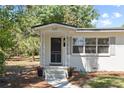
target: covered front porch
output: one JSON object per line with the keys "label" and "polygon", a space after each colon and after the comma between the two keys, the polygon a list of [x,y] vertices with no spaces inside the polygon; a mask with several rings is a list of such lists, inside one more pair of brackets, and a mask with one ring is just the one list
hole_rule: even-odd
{"label": "covered front porch", "polygon": [[70,67],[70,60],[71,48],[70,50],[71,42],[71,37],[69,36],[65,33],[63,32],[65,31],[61,32],[47,32],[43,31],[45,32],[41,32],[41,42],[40,51],[41,55],[40,53],[41,58],[40,56],[41,60],[41,64],[43,67],[50,66],[63,66]]}
{"label": "covered front porch", "polygon": [[58,24],[52,24],[45,26],[41,26],[40,30],[39,28],[41,39],[40,54],[40,60],[41,66],[46,67],[53,66],[70,67],[71,62],[70,64],[71,48],[71,39],[72,41],[70,34],[71,36],[70,32],[71,34],[75,29],[75,28],[67,26],[65,26]]}

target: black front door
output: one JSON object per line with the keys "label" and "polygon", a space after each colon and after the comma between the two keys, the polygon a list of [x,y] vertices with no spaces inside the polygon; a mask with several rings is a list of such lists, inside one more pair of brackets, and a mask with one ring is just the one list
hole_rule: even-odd
{"label": "black front door", "polygon": [[51,63],[61,63],[61,38],[51,38]]}

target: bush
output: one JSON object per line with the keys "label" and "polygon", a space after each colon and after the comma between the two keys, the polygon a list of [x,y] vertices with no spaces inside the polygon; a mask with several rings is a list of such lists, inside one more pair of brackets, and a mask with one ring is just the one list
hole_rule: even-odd
{"label": "bush", "polygon": [[4,66],[5,68],[4,64],[5,60],[5,56],[3,52],[0,51],[0,75],[3,75],[4,71]]}
{"label": "bush", "polygon": [[70,67],[66,70],[68,71],[68,76],[71,77],[74,70],[74,67]]}

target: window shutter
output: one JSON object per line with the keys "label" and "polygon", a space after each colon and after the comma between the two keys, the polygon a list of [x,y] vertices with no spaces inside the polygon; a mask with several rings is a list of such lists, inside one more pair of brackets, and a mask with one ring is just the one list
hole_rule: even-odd
{"label": "window shutter", "polygon": [[110,37],[110,54],[111,56],[115,56],[115,47],[116,41],[116,37]]}

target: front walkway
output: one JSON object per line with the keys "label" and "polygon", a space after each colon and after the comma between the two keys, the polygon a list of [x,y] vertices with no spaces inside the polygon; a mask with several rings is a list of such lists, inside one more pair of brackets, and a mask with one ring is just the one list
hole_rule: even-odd
{"label": "front walkway", "polygon": [[52,85],[56,88],[80,88],[78,86],[74,85],[73,86],[70,82],[69,83],[67,79],[63,79],[59,80],[61,79],[57,80],[58,79],[51,81],[48,80],[48,83]]}

